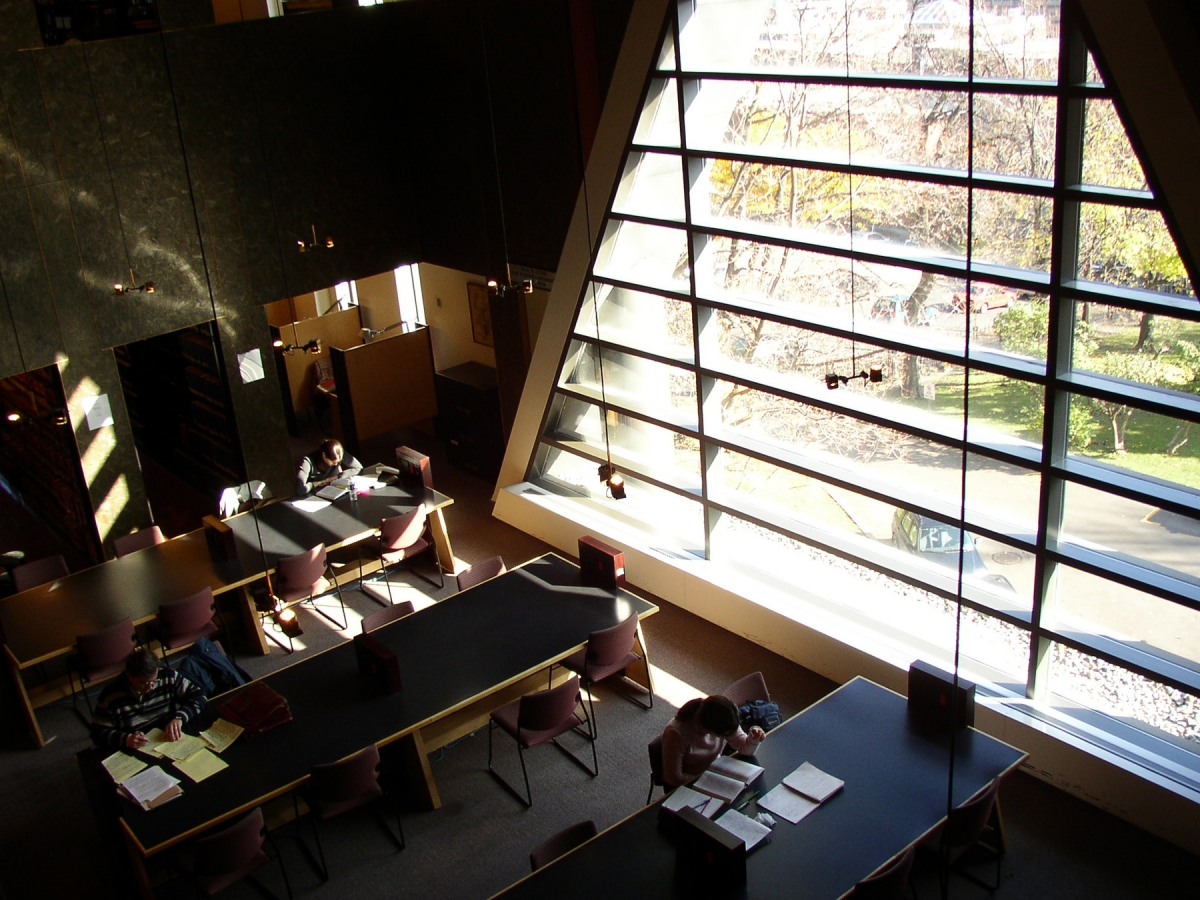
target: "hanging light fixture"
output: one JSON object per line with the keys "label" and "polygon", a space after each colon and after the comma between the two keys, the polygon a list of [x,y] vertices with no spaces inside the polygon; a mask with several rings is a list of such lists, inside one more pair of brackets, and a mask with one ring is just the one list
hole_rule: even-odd
{"label": "hanging light fixture", "polygon": [[323,347],[321,339],[313,338],[306,343],[301,345],[286,344],[281,340],[275,340],[273,343],[273,348],[285,355],[290,355],[298,351],[315,355],[320,355]]}
{"label": "hanging light fixture", "polygon": [[326,237],[323,242],[319,242],[316,236],[315,225],[310,225],[311,231],[311,240],[297,239],[298,251],[302,253],[321,248],[330,249],[334,249],[334,242],[332,237]]}
{"label": "hanging light fixture", "polygon": [[130,276],[129,283],[124,283],[118,282],[114,283],[113,287],[115,295],[126,295],[133,292],[150,293],[154,293],[156,288],[154,281],[146,281],[141,284],[136,284],[136,279],[131,267],[129,273]]}

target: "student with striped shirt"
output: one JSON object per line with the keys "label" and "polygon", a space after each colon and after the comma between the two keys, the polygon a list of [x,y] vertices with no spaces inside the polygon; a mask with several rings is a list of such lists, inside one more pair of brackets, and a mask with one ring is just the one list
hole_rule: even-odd
{"label": "student with striped shirt", "polygon": [[148,743],[144,732],[155,727],[162,727],[168,740],[177,740],[182,732],[182,726],[203,711],[206,699],[201,689],[186,678],[168,667],[160,668],[158,659],[150,650],[134,650],[127,659],[124,673],[102,691],[96,705],[92,728],[94,742],[99,746],[135,749]]}

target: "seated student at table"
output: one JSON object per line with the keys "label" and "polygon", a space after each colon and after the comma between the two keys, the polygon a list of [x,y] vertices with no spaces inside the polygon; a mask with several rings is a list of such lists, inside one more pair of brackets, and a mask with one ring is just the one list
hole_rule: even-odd
{"label": "seated student at table", "polygon": [[134,650],[127,659],[124,673],[103,690],[97,702],[92,727],[93,739],[97,746],[135,749],[147,743],[145,732],[161,726],[168,740],[177,740],[182,732],[182,726],[200,714],[207,701],[201,689],[186,678],[168,667],[160,667],[158,658],[149,650]]}
{"label": "seated student at table", "polygon": [[670,788],[691,782],[708,768],[717,758],[727,743],[742,755],[753,755],[765,737],[763,728],[752,726],[747,734],[741,727],[737,708],[731,700],[721,694],[702,699],[697,698],[684,704],[662,733],[663,779]]}
{"label": "seated student at table", "polygon": [[339,441],[331,439],[324,442],[311,454],[305,457],[298,468],[296,491],[297,496],[304,496],[316,491],[340,478],[358,474],[364,466],[354,456],[346,454],[342,445]]}

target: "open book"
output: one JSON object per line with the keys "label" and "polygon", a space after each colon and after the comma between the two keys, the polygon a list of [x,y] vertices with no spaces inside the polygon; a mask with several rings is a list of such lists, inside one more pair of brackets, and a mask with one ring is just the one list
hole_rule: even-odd
{"label": "open book", "polygon": [[806,762],[783,779],[783,784],[805,797],[819,804],[825,801],[844,787],[843,781],[815,767],[810,762]]}
{"label": "open book", "polygon": [[728,803],[732,803],[745,787],[744,782],[715,772],[710,768],[692,783],[691,787],[695,790]]}

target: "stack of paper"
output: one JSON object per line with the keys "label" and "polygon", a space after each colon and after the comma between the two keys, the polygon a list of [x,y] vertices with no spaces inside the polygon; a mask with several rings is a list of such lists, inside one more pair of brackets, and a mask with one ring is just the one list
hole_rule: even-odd
{"label": "stack of paper", "polygon": [[124,781],[120,787],[120,791],[131,800],[147,811],[158,807],[182,794],[182,790],[179,786],[179,779],[175,778],[156,766],[145,770]]}
{"label": "stack of paper", "polygon": [[730,833],[744,841],[747,853],[771,834],[769,828],[735,810],[731,809],[714,822]]}
{"label": "stack of paper", "polygon": [[185,774],[193,781],[197,783],[228,767],[228,763],[206,749],[202,749],[183,760],[179,760],[174,763],[175,768]]}
{"label": "stack of paper", "polygon": [[177,741],[167,741],[163,729],[156,728],[147,733],[148,742],[140,750],[152,756],[173,760],[176,768],[197,783],[229,765],[209,751],[209,745],[225,750],[242,731],[240,727],[219,719],[202,737],[183,734]]}
{"label": "stack of paper", "polygon": [[165,757],[174,760],[181,760],[186,759],[202,749],[208,748],[206,742],[201,738],[184,734],[177,740],[173,742],[167,740],[165,732],[160,728],[156,728],[145,734],[149,742],[141,747],[141,751],[156,757]]}
{"label": "stack of paper", "polygon": [[784,778],[783,782],[757,801],[758,806],[793,823],[797,823],[845,786],[843,782],[806,762]]}
{"label": "stack of paper", "polygon": [[244,729],[240,726],[218,717],[209,729],[203,731],[199,734],[209,745],[214,752],[221,753],[231,745],[242,733]]}
{"label": "stack of paper", "polygon": [[718,798],[708,796],[686,786],[680,786],[663,801],[663,808],[668,810],[675,811],[688,807],[696,810],[707,818],[711,818],[723,806],[723,801]]}
{"label": "stack of paper", "polygon": [[356,475],[351,477],[351,486],[354,491],[359,492],[374,490],[384,485],[379,481],[377,477],[371,476]]}
{"label": "stack of paper", "polygon": [[119,785],[147,767],[146,763],[125,753],[118,751],[102,761],[103,765],[115,782]]}

